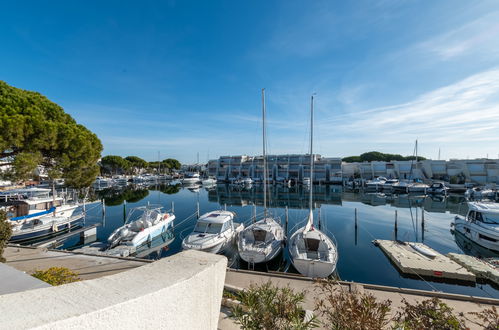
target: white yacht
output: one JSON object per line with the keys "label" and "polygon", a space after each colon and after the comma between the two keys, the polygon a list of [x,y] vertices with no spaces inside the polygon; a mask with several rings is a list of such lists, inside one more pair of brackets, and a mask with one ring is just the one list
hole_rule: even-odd
{"label": "white yacht", "polygon": [[497,191],[487,187],[474,187],[466,190],[465,195],[467,199],[475,200],[488,199],[492,199],[496,197]]}
{"label": "white yacht", "polygon": [[231,245],[239,232],[242,230],[243,225],[234,223],[233,221],[235,213],[228,211],[212,211],[201,216],[198,220],[192,233],[189,234],[182,242],[183,249],[192,249],[214,253],[223,253],[227,247]]}
{"label": "white yacht", "polygon": [[117,176],[113,177],[113,183],[120,186],[126,186],[128,183],[128,178],[125,176]]}
{"label": "white yacht", "polygon": [[399,182],[399,180],[397,179],[387,179],[382,185],[382,189],[385,191],[391,191],[393,189],[394,185],[396,186]]}
{"label": "white yacht", "polygon": [[101,177],[97,177],[93,184],[94,187],[99,188],[107,188],[112,186],[113,182],[114,181],[110,178]]}
{"label": "white yacht", "polygon": [[263,219],[257,221],[251,224],[244,229],[239,236],[238,243],[239,256],[245,261],[252,264],[270,261],[280,253],[284,244],[285,236],[283,228],[274,218],[267,215],[267,175],[266,152],[266,129],[265,122],[266,114],[264,89],[262,89],[263,145],[263,186],[264,208],[264,214]]}
{"label": "white yacht", "polygon": [[216,178],[212,176],[210,176],[202,180],[202,185],[204,186],[208,186],[215,185],[217,182]]}
{"label": "white yacht", "polygon": [[9,242],[19,243],[62,233],[74,227],[80,226],[82,222],[83,216],[81,213],[80,215],[70,216],[45,216],[28,220],[30,221],[18,221],[12,223],[12,234]]}
{"label": "white yacht", "polygon": [[[313,181],[311,179],[311,188],[309,194],[309,213],[308,220],[305,226],[299,229],[292,235],[288,246],[292,262],[294,266],[302,275],[313,278],[320,277],[326,277],[334,272],[338,258],[338,252],[336,246],[331,239],[324,233],[318,229],[314,228],[313,222],[313,200],[312,196],[313,190]],[[313,179],[313,96],[311,98],[311,119],[310,142],[310,160],[311,178]]]}
{"label": "white yacht", "polygon": [[499,251],[499,204],[490,202],[468,202],[468,207],[469,209],[466,217],[456,216],[451,226],[454,226],[454,229],[477,244],[490,250]]}
{"label": "white yacht", "polygon": [[384,177],[378,177],[373,180],[369,180],[366,182],[366,186],[367,190],[381,190],[383,186],[383,184],[388,180]]}
{"label": "white yacht", "polygon": [[51,190],[43,188],[22,188],[1,192],[0,195],[0,209],[5,211],[9,220],[13,221],[22,222],[29,221],[46,216],[51,216],[71,217],[76,209],[79,205],[75,203],[71,204],[66,203],[63,197],[59,196],[50,196]]}
{"label": "white yacht", "polygon": [[162,206],[155,206],[150,205],[133,208],[130,212],[124,225],[114,230],[108,239],[109,248],[113,248],[120,245],[138,247],[148,244],[155,238],[166,232],[172,225],[176,215],[166,212],[162,212]]}
{"label": "white yacht", "polygon": [[193,172],[195,173],[185,173],[183,178],[182,181],[183,184],[193,184],[201,182],[200,176],[199,173]]}
{"label": "white yacht", "polygon": [[414,181],[413,183],[409,185],[408,190],[409,193],[422,193],[426,194],[426,193],[430,186],[429,185],[419,181]]}
{"label": "white yacht", "polygon": [[449,188],[442,182],[434,182],[427,190],[427,194],[447,195]]}

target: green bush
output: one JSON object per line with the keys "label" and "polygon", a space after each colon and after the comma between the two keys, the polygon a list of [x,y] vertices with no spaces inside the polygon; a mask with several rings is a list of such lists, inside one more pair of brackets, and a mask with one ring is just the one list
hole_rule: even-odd
{"label": "green bush", "polygon": [[9,220],[7,219],[6,214],[4,211],[0,211],[0,262],[5,262],[5,258],[3,257],[3,253],[4,249],[8,242],[12,234],[12,228]]}
{"label": "green bush", "polygon": [[353,329],[358,330],[383,329],[392,321],[388,316],[390,309],[391,301],[389,300],[378,302],[373,295],[355,292],[351,292],[337,284],[337,282],[332,280],[322,280],[318,282],[319,290],[322,297],[316,304],[316,310],[322,318],[323,326],[328,329]]}
{"label": "green bush", "polygon": [[288,287],[280,288],[272,285],[270,281],[261,285],[252,285],[246,290],[239,293],[240,305],[232,308],[233,316],[237,323],[241,325],[242,329],[270,329],[274,330],[289,329],[310,329],[316,327],[318,324],[315,316],[308,320],[304,320],[305,312],[301,305],[304,300],[305,292],[296,293]]}
{"label": "green bush", "polygon": [[452,330],[467,329],[464,319],[460,316],[453,315],[453,309],[441,301],[437,298],[433,298],[412,304],[403,299],[403,303],[404,305],[394,318],[397,329],[433,329]]}
{"label": "green bush", "polygon": [[41,280],[51,285],[56,286],[69,283],[75,282],[80,280],[77,273],[67,268],[63,267],[51,267],[45,270],[38,270],[33,273],[32,276]]}

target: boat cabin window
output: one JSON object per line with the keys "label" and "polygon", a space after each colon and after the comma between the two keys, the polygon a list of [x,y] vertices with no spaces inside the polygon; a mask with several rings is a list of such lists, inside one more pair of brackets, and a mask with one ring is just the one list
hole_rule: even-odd
{"label": "boat cabin window", "polygon": [[499,214],[489,214],[485,213],[484,215],[483,213],[484,218],[482,221],[487,224],[499,224]]}
{"label": "boat cabin window", "polygon": [[213,234],[221,233],[222,229],[222,224],[214,223],[202,222],[198,222],[195,227],[194,232]]}

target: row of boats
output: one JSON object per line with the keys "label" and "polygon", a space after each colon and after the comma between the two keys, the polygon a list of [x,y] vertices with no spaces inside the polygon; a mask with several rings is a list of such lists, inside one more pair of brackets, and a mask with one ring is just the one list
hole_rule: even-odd
{"label": "row of boats", "polygon": [[[264,212],[259,220],[256,216],[246,227],[241,223],[234,222],[235,213],[227,210],[218,210],[209,212],[199,217],[192,231],[182,240],[182,247],[212,253],[222,253],[236,242],[240,257],[249,264],[266,263],[277,257],[282,251],[287,246],[292,261],[296,269],[302,274],[309,277],[326,277],[334,272],[338,258],[338,253],[335,242],[322,231],[314,227],[314,216],[312,208],[312,188],[309,194],[309,214],[305,225],[297,230],[288,238],[279,219],[269,214],[267,210],[267,174],[265,170],[263,176],[264,194]],[[139,208],[132,213],[139,210],[142,215],[135,219],[131,216],[122,227],[116,229],[108,238],[108,249],[122,249],[128,246],[135,249],[150,242],[167,231],[172,227],[175,216],[170,212],[162,212],[160,207],[145,206]],[[313,100],[312,96],[311,103],[311,118],[310,157],[311,166],[313,170]],[[265,159],[265,111],[264,92],[262,89],[263,140],[264,169],[266,168]],[[197,175],[192,180],[197,180]]]}
{"label": "row of boats", "polygon": [[365,185],[367,190],[374,191],[388,191],[394,193],[414,193],[433,194],[448,195],[449,188],[442,182],[434,182],[430,185],[427,184],[418,179],[409,180],[389,179],[382,177],[378,177],[374,179],[367,181]]}

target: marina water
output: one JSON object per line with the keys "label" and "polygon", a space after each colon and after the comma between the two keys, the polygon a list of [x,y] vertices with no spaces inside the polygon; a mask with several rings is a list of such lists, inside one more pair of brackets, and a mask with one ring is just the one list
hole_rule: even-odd
{"label": "marina water", "polygon": [[[320,208],[321,229],[336,239],[339,255],[335,276],[342,280],[425,290],[433,290],[470,295],[499,298],[499,289],[489,284],[451,283],[420,278],[417,274],[409,277],[401,275],[379,248],[372,244],[373,239],[395,239],[395,213],[397,213],[397,239],[404,241],[415,241],[422,242],[443,254],[453,252],[485,257],[498,257],[499,255],[480,247],[461,236],[452,234],[450,224],[456,214],[465,214],[467,209],[463,195],[435,198],[422,196],[396,195],[347,191],[339,185],[323,185],[314,187],[314,202],[316,219]],[[235,221],[249,223],[255,212],[260,215],[263,211],[263,191],[261,185],[248,187],[220,184],[206,188],[198,186],[184,187],[177,185],[160,185],[144,187],[111,188],[96,192],[96,197],[106,200],[105,215],[99,204],[88,205],[86,224],[102,223],[97,229],[97,241],[105,242],[113,230],[124,224],[124,212],[134,207],[150,204],[160,204],[170,210],[173,201],[176,218],[173,239],[155,240],[142,256],[155,259],[175,254],[182,250],[181,241],[194,228],[198,204],[200,214],[225,208],[237,214]],[[291,187],[275,185],[270,187],[270,212],[281,219],[283,227],[285,223],[285,207],[289,208],[288,236],[305,222],[308,212],[308,187],[300,185]],[[265,271],[270,270],[296,273],[284,248],[283,255],[266,265],[256,265],[255,270]],[[230,267],[248,269],[249,265],[239,260],[236,249],[227,253]],[[71,249],[82,245],[79,238],[75,237],[65,242],[60,248]]]}

